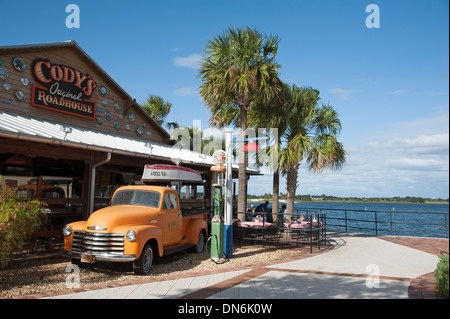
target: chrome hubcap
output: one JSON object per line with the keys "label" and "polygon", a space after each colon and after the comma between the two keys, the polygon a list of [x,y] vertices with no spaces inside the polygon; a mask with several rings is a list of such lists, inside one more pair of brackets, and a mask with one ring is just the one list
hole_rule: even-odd
{"label": "chrome hubcap", "polygon": [[198,241],[197,252],[201,252],[203,250],[204,244],[204,237],[202,233],[200,233],[198,239]]}
{"label": "chrome hubcap", "polygon": [[145,273],[149,272],[150,269],[152,264],[153,256],[152,250],[153,249],[149,248],[145,251],[144,257],[144,261],[143,264]]}

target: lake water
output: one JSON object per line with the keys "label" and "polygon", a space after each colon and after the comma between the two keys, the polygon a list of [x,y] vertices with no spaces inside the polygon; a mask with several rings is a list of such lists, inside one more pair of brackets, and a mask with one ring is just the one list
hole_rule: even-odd
{"label": "lake water", "polygon": [[353,203],[331,202],[303,202],[295,204],[295,208],[302,213],[312,212],[316,210],[324,212],[326,217],[326,224],[328,229],[336,229],[360,232],[383,235],[448,238],[449,226],[449,204],[408,204],[386,203]]}

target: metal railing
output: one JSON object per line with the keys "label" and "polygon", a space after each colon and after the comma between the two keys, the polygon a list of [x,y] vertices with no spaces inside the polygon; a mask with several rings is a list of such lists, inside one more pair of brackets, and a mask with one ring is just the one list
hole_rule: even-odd
{"label": "metal railing", "polygon": [[360,210],[346,209],[311,208],[305,209],[298,209],[297,212],[319,211],[326,214],[327,224],[327,229],[332,229],[348,231],[360,231],[366,233],[378,235],[401,236],[428,237],[449,238],[449,214],[442,212],[411,212],[389,211]]}

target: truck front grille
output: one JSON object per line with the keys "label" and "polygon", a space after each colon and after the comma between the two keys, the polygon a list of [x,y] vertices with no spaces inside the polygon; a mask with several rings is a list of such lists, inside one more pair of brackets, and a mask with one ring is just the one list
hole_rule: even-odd
{"label": "truck front grille", "polygon": [[100,233],[93,233],[81,231],[74,231],[73,238],[72,247],[72,251],[77,252],[87,253],[94,254],[104,254],[123,255],[124,251],[124,234]]}

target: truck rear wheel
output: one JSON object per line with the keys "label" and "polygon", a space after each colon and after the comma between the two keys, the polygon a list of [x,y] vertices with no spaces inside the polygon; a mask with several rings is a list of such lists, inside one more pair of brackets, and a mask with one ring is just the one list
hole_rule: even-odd
{"label": "truck rear wheel", "polygon": [[196,253],[201,253],[203,250],[205,242],[204,232],[202,230],[199,234],[198,239],[198,241],[196,245],[194,246],[193,251]]}
{"label": "truck rear wheel", "polygon": [[151,244],[147,244],[143,249],[142,253],[140,257],[140,258],[133,262],[133,269],[135,274],[140,275],[145,275],[149,273],[152,265],[153,259],[153,250]]}

